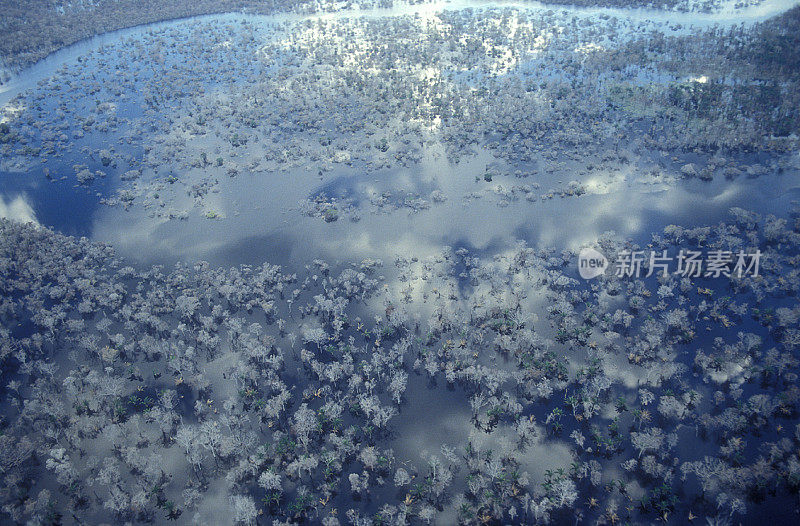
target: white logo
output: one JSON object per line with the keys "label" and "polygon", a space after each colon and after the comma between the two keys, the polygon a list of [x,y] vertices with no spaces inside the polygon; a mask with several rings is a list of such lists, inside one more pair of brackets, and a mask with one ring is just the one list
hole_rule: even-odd
{"label": "white logo", "polygon": [[608,260],[602,253],[592,248],[584,248],[579,252],[578,263],[578,270],[581,277],[588,280],[599,276],[603,274],[608,266]]}

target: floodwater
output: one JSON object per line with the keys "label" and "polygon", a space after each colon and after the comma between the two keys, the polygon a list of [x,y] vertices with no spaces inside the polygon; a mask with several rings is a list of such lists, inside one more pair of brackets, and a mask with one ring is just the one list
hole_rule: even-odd
{"label": "floodwater", "polygon": [[[270,262],[292,272],[317,259],[342,264],[377,258],[389,263],[380,272],[393,279],[391,262],[398,256],[434,257],[445,247],[461,248],[486,259],[510,252],[520,240],[533,247],[576,250],[611,230],[644,246],[652,234],[673,223],[689,228],[727,220],[730,207],[740,207],[766,214],[786,215],[800,197],[800,158],[783,156],[785,169],[777,170],[766,155],[741,155],[740,164],[759,163],[767,168],[759,177],[740,176],[730,181],[718,173],[711,181],[679,177],[682,163],[703,161],[689,154],[677,159],[663,153],[618,144],[629,162],[604,164],[601,159],[537,158],[527,164],[507,166],[479,146],[456,162],[448,159],[441,144],[426,144],[420,162],[373,170],[360,161],[337,163],[324,176],[305,166],[253,173],[243,169],[233,178],[222,168],[207,167],[201,181],[212,183],[200,206],[186,190],[196,180],[162,183],[149,188],[144,198],[129,206],[100,204],[124,187],[121,175],[140,166],[141,150],[115,141],[122,128],[107,135],[90,132],[78,142],[97,147],[115,146],[118,160],[115,166],[104,166],[101,160],[73,151],[44,162],[8,163],[0,176],[0,213],[19,218],[26,216],[62,232],[108,243],[128,262],[144,266],[204,260],[219,267]],[[498,436],[472,436],[469,405],[463,390],[440,383],[432,388],[424,375],[411,377],[405,403],[392,425],[403,432],[386,440],[399,460],[418,462],[422,450],[435,454],[442,443],[461,449],[469,439],[494,449]],[[751,8],[714,14],[667,13],[645,10],[553,8],[586,17],[613,16],[635,22],[669,23],[670,32],[685,32],[715,24],[755,23],[797,3],[769,0]],[[0,88],[0,104],[12,103],[13,98],[100,47],[170,27],[185,38],[194,29],[185,21],[170,21],[102,35],[60,51]],[[360,16],[430,15],[442,9],[484,8],[551,9],[535,2],[475,2],[461,1],[306,16],[286,15],[271,17],[237,14],[197,17],[191,21],[213,21],[273,23]],[[541,483],[544,470],[569,464],[571,452],[567,439],[553,438],[545,446],[532,448],[522,462],[535,484]],[[85,187],[77,184],[73,174],[76,163],[106,174]],[[130,94],[128,102],[117,114],[133,121],[142,115],[137,105],[130,102],[138,94]],[[336,208],[338,216],[329,221],[313,211],[315,202]],[[345,481],[338,498],[342,508],[350,497]],[[640,82],[660,82],[657,74],[638,76]],[[455,523],[453,515],[439,516],[439,524]],[[384,306],[363,308],[367,314],[380,313]],[[627,378],[626,387],[634,389],[639,378]],[[579,195],[569,190],[574,180],[582,190]],[[169,210],[186,211],[181,217],[170,216]],[[217,379],[217,384],[232,390],[231,383]],[[545,312],[545,306],[537,304],[530,312]],[[141,178],[146,183],[155,177],[147,171]],[[549,337],[548,328],[537,326],[537,331]],[[212,488],[208,494],[224,493],[223,488]],[[493,177],[486,179],[487,167],[495,170]],[[576,351],[572,364],[583,364]],[[205,515],[219,518],[220,508]],[[47,100],[50,110],[60,101]],[[528,301],[548,301],[543,296]]]}
{"label": "floodwater", "polygon": [[[679,167],[659,153],[631,153],[630,165],[576,176],[579,166],[568,159],[539,159],[530,166],[513,166],[522,176],[500,175],[487,182],[482,179],[485,168],[497,162],[488,152],[477,149],[456,163],[448,161],[442,149],[435,144],[426,147],[420,164],[368,172],[359,162],[338,165],[323,179],[312,170],[297,168],[286,171],[251,174],[245,171],[234,178],[209,170],[214,186],[200,211],[194,210],[182,219],[168,219],[156,213],[167,204],[191,209],[192,204],[182,185],[167,186],[148,206],[110,207],[99,205],[100,198],[112,195],[120,186],[119,176],[131,167],[122,162],[88,187],[77,186],[68,166],[85,163],[90,171],[102,168],[98,160],[79,155],[47,161],[47,167],[57,180],[49,182],[37,162],[12,168],[1,175],[4,202],[24,200],[40,223],[71,234],[111,243],[121,255],[143,264],[206,260],[218,266],[269,261],[289,266],[319,257],[333,261],[357,261],[364,258],[390,259],[411,249],[420,254],[436,254],[442,246],[463,246],[484,254],[500,253],[521,239],[534,246],[573,250],[610,230],[645,243],[650,233],[672,223],[688,226],[724,220],[730,207],[740,206],[764,213],[785,213],[800,188],[800,174],[795,161],[793,170],[728,181],[718,176],[712,183],[674,177]],[[643,10],[556,8],[581,17],[612,16],[633,22],[669,23],[667,31],[688,31],[713,24],[751,23],[783,11],[796,3],[772,0],[734,12],[727,8],[715,14],[691,14]],[[8,104],[20,92],[31,89],[66,65],[74,65],[80,56],[121,40],[164,29],[192,31],[186,21],[169,21],[117,31],[86,40],[56,53],[0,88],[0,103]],[[242,21],[269,24],[319,18],[374,17],[433,14],[441,10],[500,8],[541,10],[549,7],[535,3],[459,1],[392,8],[307,15],[264,16],[240,13],[197,17],[191,21]],[[302,203],[322,195],[345,203],[336,222],[326,222],[304,212]],[[562,197],[558,195],[574,180],[585,187],[584,195]],[[140,110],[132,103],[117,110],[122,118],[136,119]],[[142,152],[116,144],[116,148],[134,161]],[[663,177],[642,176],[652,166],[663,170]],[[99,138],[88,133],[80,142],[89,145]],[[537,168],[559,166],[528,177],[523,177]],[[103,144],[114,144],[114,133],[102,137]],[[641,82],[659,81],[651,75]]]}
{"label": "floodwater", "polygon": [[669,23],[668,32],[688,32],[694,29],[717,25],[721,27],[759,22],[782,13],[798,4],[798,0],[766,0],[755,6],[734,10],[735,0],[728,1],[725,8],[715,13],[686,13],[647,9],[588,8],[571,6],[555,6],[533,1],[528,2],[453,0],[447,0],[415,5],[400,3],[391,8],[341,10],[333,13],[262,15],[247,13],[234,13],[198,16],[185,19],[158,22],[119,30],[95,36],[59,50],[31,67],[14,76],[11,80],[0,86],[0,105],[5,104],[17,94],[33,87],[40,81],[49,77],[63,65],[91,51],[125,38],[137,36],[149,31],[171,27],[186,21],[216,21],[225,22],[245,20],[258,23],[276,23],[309,20],[325,20],[358,17],[371,17],[375,18],[412,15],[431,15],[444,10],[507,8],[522,10],[551,10],[573,14],[580,17],[605,16],[640,22]]}

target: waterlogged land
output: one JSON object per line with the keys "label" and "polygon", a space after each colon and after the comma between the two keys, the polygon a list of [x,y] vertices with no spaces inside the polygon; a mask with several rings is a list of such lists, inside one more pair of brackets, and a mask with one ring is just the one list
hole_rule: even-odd
{"label": "waterlogged land", "polygon": [[[668,228],[655,244],[656,249],[760,247],[767,262],[759,279],[601,279],[590,288],[572,277],[571,258],[522,246],[486,262],[461,249],[423,258],[399,258],[385,267],[371,260],[336,270],[317,260],[303,272],[290,275],[268,265],[222,269],[202,265],[136,270],[114,257],[110,248],[18,224],[3,223],[4,318],[10,322],[4,336],[7,394],[3,435],[6,511],[15,521],[31,515],[45,521],[71,513],[92,524],[109,515],[134,522],[209,522],[306,521],[492,522],[653,521],[659,518],[684,523],[686,516],[748,522],[751,512],[790,522],[796,477],[797,234],[786,220],[737,211],[730,223],[695,229]],[[600,244],[609,254],[624,245],[605,236]]]}
{"label": "waterlogged land", "polygon": [[[0,130],[0,306],[3,403],[0,466],[3,520],[11,523],[352,524],[722,524],[795,523],[800,485],[798,399],[800,208],[798,9],[787,2],[670,3],[659,10],[632,9],[623,2],[591,2],[581,6],[460,2],[270,15],[215,15],[128,29],[66,48],[5,84]],[[717,275],[615,276],[621,252],[639,249],[677,256],[681,250],[762,253],[758,275]],[[610,258],[611,272],[590,282],[578,278],[577,250],[590,245]]]}
{"label": "waterlogged land", "polygon": [[[223,240],[241,243],[256,237],[289,238],[298,223],[317,240],[341,238],[330,233],[378,238],[369,257],[392,257],[383,247],[387,223],[408,226],[408,213],[426,217],[413,223],[441,228],[451,216],[503,217],[476,230],[514,231],[533,227],[545,245],[571,235],[559,245],[574,248],[609,228],[629,235],[652,219],[650,203],[634,218],[614,213],[619,205],[659,200],[673,203],[673,213],[695,194],[725,195],[714,204],[717,211],[744,204],[751,194],[780,194],[776,189],[793,187],[797,123],[796,76],[782,49],[791,50],[792,16],[762,25],[708,27],[700,14],[695,29],[639,16],[618,18],[591,10],[436,10],[426,5],[416,17],[411,6],[362,18],[340,13],[303,19],[230,16],[221,19],[163,25],[139,31],[44,72],[48,75],[37,87],[5,105],[2,166],[9,174],[8,190],[27,193],[47,225],[70,223],[68,233],[93,234],[135,257],[166,262],[183,255],[220,261]],[[49,179],[80,211],[67,216],[61,207],[44,206],[54,193],[43,181]],[[734,180],[732,185],[686,190],[674,182],[688,178]],[[575,228],[558,228],[565,217],[576,217],[569,205],[602,215]],[[474,224],[432,239],[432,244],[449,244],[476,231]],[[759,45],[773,50],[773,62],[753,68]],[[576,196],[588,197],[592,204],[547,205]],[[212,244],[197,242],[207,229],[221,233]],[[786,177],[791,180],[749,181],[764,174]],[[466,241],[482,247],[491,241],[486,234]],[[98,202],[113,205],[120,211],[96,210]],[[330,229],[305,220],[308,216],[323,219]],[[775,79],[765,85],[760,78],[767,70]],[[512,207],[501,212],[482,203]],[[136,229],[114,230],[135,221]],[[71,189],[77,181],[88,193]]]}
{"label": "waterlogged land", "polygon": [[[124,28],[161,21],[215,13],[252,12],[269,15],[291,13],[303,16],[351,11],[380,10],[386,12],[393,7],[404,7],[407,3],[390,0],[364,0],[358,3],[313,0],[260,2],[256,0],[199,0],[189,4],[170,0],[149,0],[145,2],[130,0],[65,2],[61,0],[42,2],[27,0],[7,1],[0,2],[4,17],[0,22],[4,37],[0,45],[0,84],[5,83],[16,72],[58,50],[84,39]],[[646,6],[676,13],[692,13],[715,14],[753,12],[772,12],[783,0],[659,0]],[[580,0],[572,2],[552,2],[570,7],[639,8],[638,3],[630,0]],[[450,5],[451,2],[411,1],[414,9],[431,4]],[[537,2],[526,2],[524,6],[542,6]]]}

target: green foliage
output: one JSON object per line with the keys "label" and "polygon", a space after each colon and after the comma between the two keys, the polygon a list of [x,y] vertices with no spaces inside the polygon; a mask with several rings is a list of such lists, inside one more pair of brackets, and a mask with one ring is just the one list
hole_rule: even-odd
{"label": "green foliage", "polygon": [[326,222],[330,223],[338,220],[339,214],[338,210],[334,207],[329,207],[323,210],[323,217]]}
{"label": "green foliage", "polygon": [[288,514],[291,516],[298,516],[313,508],[313,504],[314,500],[313,496],[309,494],[305,494],[303,495],[299,495],[289,504],[288,509]]}
{"label": "green foliage", "polygon": [[274,447],[275,454],[279,456],[288,455],[294,453],[296,449],[297,445],[295,441],[288,436],[282,436],[278,442]]}
{"label": "green foliage", "polygon": [[650,491],[641,499],[640,504],[643,509],[652,511],[661,516],[672,512],[680,500],[675,494],[673,488],[666,483],[664,483]]}

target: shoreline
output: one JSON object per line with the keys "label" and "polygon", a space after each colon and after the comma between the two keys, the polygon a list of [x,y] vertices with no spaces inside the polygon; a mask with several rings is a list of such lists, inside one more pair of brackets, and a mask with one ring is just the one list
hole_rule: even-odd
{"label": "shoreline", "polygon": [[213,21],[236,21],[237,17],[262,23],[336,19],[355,17],[383,17],[413,15],[431,15],[438,12],[468,9],[514,9],[534,11],[549,10],[563,12],[570,11],[577,16],[609,16],[639,21],[684,26],[672,32],[697,28],[746,23],[754,24],[778,16],[799,5],[800,0],[767,0],[757,5],[737,10],[723,9],[714,13],[703,13],[668,11],[646,8],[621,8],[572,6],[515,0],[495,2],[483,0],[436,1],[420,4],[401,4],[388,8],[349,9],[330,12],[319,12],[306,14],[290,12],[263,14],[242,11],[214,13],[167,19],[121,28],[76,41],[51,53],[44,58],[17,72],[5,69],[11,76],[6,82],[0,83],[0,105],[5,105],[16,96],[40,81],[48,78],[51,71],[87,52],[119,39],[132,36],[145,31],[183,23]]}

